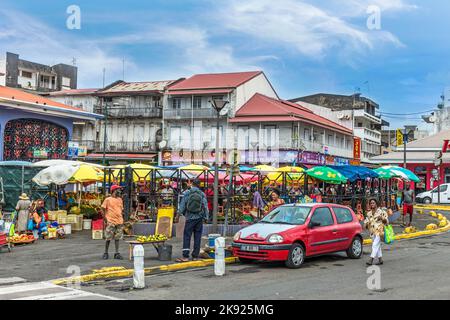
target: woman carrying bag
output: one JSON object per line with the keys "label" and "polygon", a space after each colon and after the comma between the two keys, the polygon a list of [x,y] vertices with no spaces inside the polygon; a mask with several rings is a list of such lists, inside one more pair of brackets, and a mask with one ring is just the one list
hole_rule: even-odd
{"label": "woman carrying bag", "polygon": [[389,223],[389,219],[388,214],[386,209],[380,208],[376,199],[371,199],[369,202],[369,210],[364,221],[364,226],[369,232],[372,239],[372,252],[369,261],[365,264],[369,265],[373,265],[375,259],[379,259],[377,265],[383,265],[382,254],[382,242],[384,239],[385,228]]}

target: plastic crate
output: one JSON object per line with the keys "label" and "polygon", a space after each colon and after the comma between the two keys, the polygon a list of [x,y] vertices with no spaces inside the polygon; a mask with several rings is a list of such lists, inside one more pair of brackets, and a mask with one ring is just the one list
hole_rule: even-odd
{"label": "plastic crate", "polygon": [[99,219],[101,220],[96,220],[92,221],[92,230],[103,230],[103,219]]}
{"label": "plastic crate", "polygon": [[79,216],[74,214],[70,214],[68,215],[67,215],[66,219],[67,223],[74,224],[77,222],[77,216]]}
{"label": "plastic crate", "polygon": [[93,230],[92,233],[92,239],[95,240],[102,240],[103,238],[103,230]]}
{"label": "plastic crate", "polygon": [[58,216],[57,221],[59,225],[62,225],[69,224],[68,220],[67,222],[67,217],[62,216]]}

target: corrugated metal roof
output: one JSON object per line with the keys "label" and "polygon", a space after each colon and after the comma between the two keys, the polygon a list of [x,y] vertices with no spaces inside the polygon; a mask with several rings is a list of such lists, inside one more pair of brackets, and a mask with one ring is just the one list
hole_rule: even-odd
{"label": "corrugated metal roof", "polygon": [[81,95],[87,95],[96,93],[99,89],[95,88],[89,88],[85,89],[76,89],[64,90],[53,92],[48,93],[49,96],[62,96]]}
{"label": "corrugated metal roof", "polygon": [[100,91],[101,94],[116,93],[128,93],[151,92],[163,92],[167,86],[176,81],[174,80],[167,80],[163,81],[159,81],[139,82],[121,82],[105,90]]}
{"label": "corrugated metal roof", "polygon": [[306,107],[284,100],[279,100],[257,93],[240,108],[237,112],[235,117],[229,121],[234,123],[245,122],[266,122],[289,121],[300,121],[316,125],[333,130],[338,131],[345,134],[352,135],[352,130],[336,123],[328,119],[318,115]]}
{"label": "corrugated metal roof", "polygon": [[227,94],[233,91],[230,89],[206,89],[204,90],[190,90],[174,91],[170,91],[169,94],[173,96],[182,95],[208,95],[223,94]]}

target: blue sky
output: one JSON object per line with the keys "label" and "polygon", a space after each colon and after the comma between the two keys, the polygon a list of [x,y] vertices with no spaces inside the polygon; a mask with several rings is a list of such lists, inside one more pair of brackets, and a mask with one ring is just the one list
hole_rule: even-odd
{"label": "blue sky", "polygon": [[[434,109],[445,86],[450,86],[450,22],[446,15],[450,8],[450,2],[443,0],[246,0],[150,0],[106,1],[62,0],[54,1],[2,0],[0,11],[0,52],[9,51],[19,53],[22,58],[49,64],[62,62],[71,63],[74,57],[79,68],[79,87],[100,87],[102,83],[102,69],[106,67],[106,83],[122,79],[122,60],[125,59],[125,80],[132,81],[175,79],[196,73],[264,70],[281,97],[287,99],[319,92],[350,94],[358,90],[378,102],[382,112],[397,113],[413,113]],[[66,29],[67,10],[68,5],[78,5],[81,10],[81,30]],[[381,30],[369,30],[366,23],[369,16],[366,8],[375,4],[381,11]],[[388,118],[393,127],[405,124],[419,124],[418,115]]]}

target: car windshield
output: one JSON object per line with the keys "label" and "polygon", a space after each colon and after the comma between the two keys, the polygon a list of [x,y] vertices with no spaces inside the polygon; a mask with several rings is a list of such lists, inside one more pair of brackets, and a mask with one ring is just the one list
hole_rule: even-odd
{"label": "car windshield", "polygon": [[301,206],[293,206],[291,207],[279,207],[270,212],[270,213],[259,222],[264,223],[274,223],[283,224],[302,225],[304,224],[311,210],[311,207]]}

